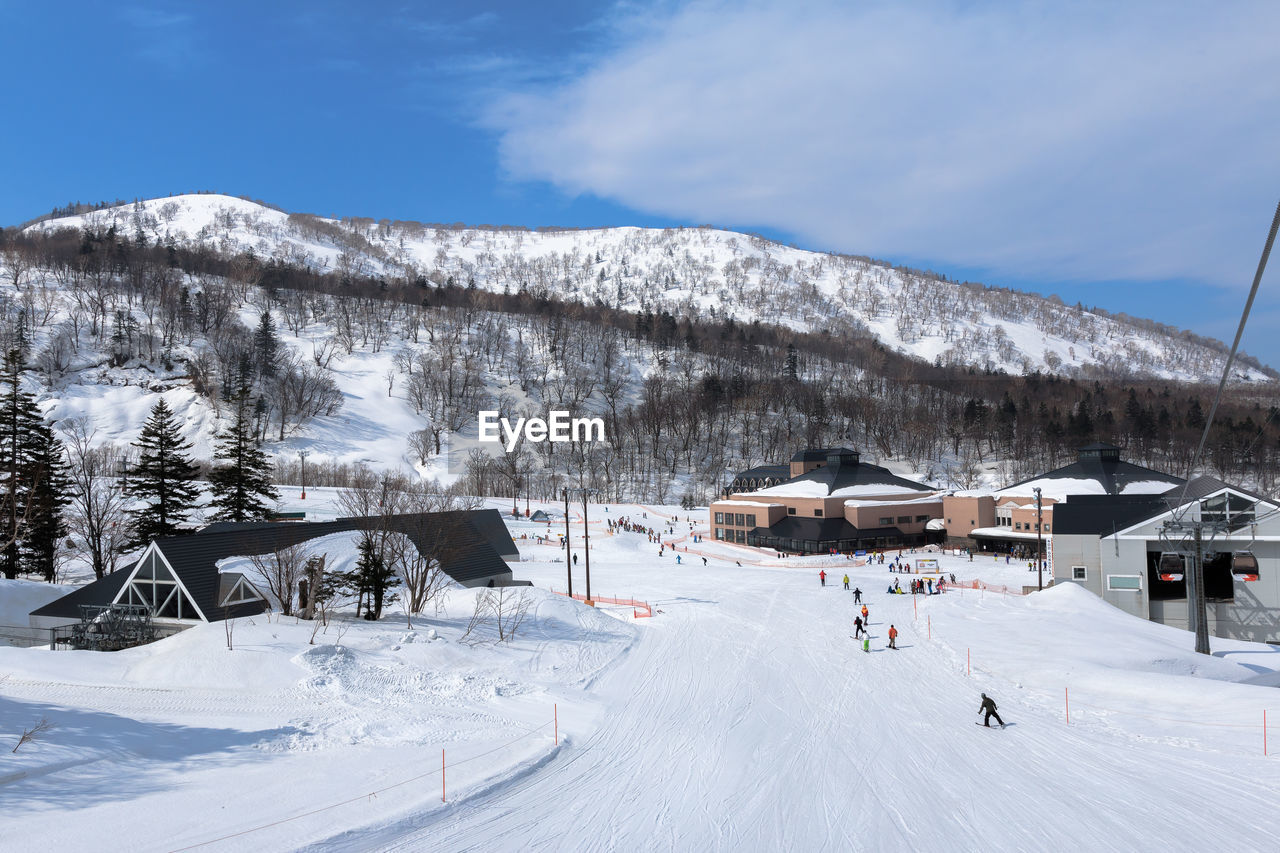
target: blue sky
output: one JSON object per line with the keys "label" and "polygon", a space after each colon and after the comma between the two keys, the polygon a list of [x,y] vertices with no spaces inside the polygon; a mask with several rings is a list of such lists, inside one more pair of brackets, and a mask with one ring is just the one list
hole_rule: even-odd
{"label": "blue sky", "polygon": [[[9,83],[0,99],[4,176],[0,223],[15,224],[63,203],[211,190],[255,197],[294,211],[436,221],[524,225],[713,224],[756,231],[803,246],[864,254],[1148,317],[1230,340],[1280,191],[1279,4],[1258,2],[1105,3],[979,2],[597,2],[458,4],[282,2],[38,4],[0,0],[0,60]],[[1275,271],[1268,275],[1243,348],[1280,366],[1280,304]]]}

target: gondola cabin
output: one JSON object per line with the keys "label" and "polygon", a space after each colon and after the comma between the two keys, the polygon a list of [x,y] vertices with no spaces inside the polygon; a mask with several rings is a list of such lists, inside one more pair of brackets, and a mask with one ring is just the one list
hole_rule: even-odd
{"label": "gondola cabin", "polygon": [[1233,576],[1237,579],[1245,581],[1256,581],[1260,578],[1257,557],[1251,551],[1235,551],[1232,556],[1231,570]]}
{"label": "gondola cabin", "polygon": [[1183,580],[1185,568],[1184,558],[1180,553],[1166,552],[1161,554],[1158,566],[1159,580],[1174,582]]}

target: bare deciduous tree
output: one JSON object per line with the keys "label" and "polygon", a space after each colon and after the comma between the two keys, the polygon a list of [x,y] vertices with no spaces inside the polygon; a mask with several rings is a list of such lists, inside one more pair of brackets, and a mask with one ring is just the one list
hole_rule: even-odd
{"label": "bare deciduous tree", "polygon": [[40,739],[53,728],[53,724],[46,718],[42,717],[35,725],[28,729],[24,730],[18,742],[13,749],[11,753],[16,753],[20,747],[27,743],[33,742]]}
{"label": "bare deciduous tree", "polygon": [[294,596],[299,580],[303,579],[306,565],[310,555],[303,544],[295,544],[278,549],[268,554],[256,555],[249,558],[256,569],[264,579],[270,592],[279,601],[282,615],[293,615]]}
{"label": "bare deciduous tree", "polygon": [[126,499],[115,477],[120,460],[120,450],[113,445],[91,446],[96,432],[84,418],[64,421],[66,453],[69,465],[68,473],[74,492],[67,514],[68,526],[72,535],[82,539],[88,552],[96,578],[100,579],[116,570],[120,553],[127,539]]}

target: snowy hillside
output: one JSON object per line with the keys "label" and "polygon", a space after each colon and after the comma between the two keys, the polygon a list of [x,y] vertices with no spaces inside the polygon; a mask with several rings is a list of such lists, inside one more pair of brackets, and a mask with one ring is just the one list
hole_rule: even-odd
{"label": "snowy hillside", "polygon": [[[801,330],[865,330],[894,350],[932,362],[1025,373],[1040,370],[1072,375],[1090,371],[1181,379],[1212,379],[1220,373],[1225,352],[1155,324],[1107,317],[1039,296],[947,281],[856,257],[818,253],[781,245],[756,236],[706,228],[675,229],[523,230],[433,226],[357,218],[337,220],[283,212],[242,199],[212,194],[164,198],[36,223],[35,230],[115,226],[124,237],[142,233],[150,243],[202,244],[230,254],[252,250],[258,257],[358,275],[421,276],[497,291],[549,292],[566,299],[627,309],[778,324]],[[1240,379],[1266,379],[1260,368],[1241,366]]]}

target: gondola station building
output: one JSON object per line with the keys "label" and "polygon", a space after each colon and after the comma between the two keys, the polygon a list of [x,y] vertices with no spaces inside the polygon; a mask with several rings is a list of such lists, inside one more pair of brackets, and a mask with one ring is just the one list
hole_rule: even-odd
{"label": "gondola station building", "polygon": [[1157,495],[1071,495],[1055,509],[1056,526],[1052,536],[1054,581],[1080,585],[1117,607],[1145,619],[1189,630],[1194,628],[1191,618],[1188,560],[1195,547],[1187,538],[1187,522],[1204,522],[1201,547],[1209,635],[1218,637],[1280,644],[1280,503],[1209,477],[1201,477]]}

